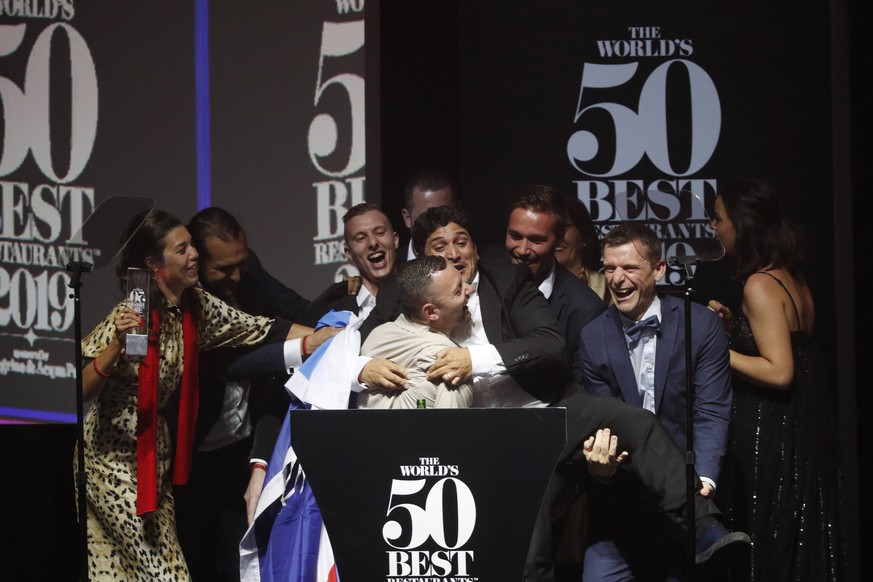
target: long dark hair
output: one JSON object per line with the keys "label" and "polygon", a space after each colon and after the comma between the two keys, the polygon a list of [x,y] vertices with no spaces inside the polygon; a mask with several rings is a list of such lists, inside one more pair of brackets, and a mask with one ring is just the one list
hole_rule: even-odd
{"label": "long dark hair", "polygon": [[737,277],[742,279],[769,266],[786,270],[795,277],[802,277],[800,269],[803,260],[802,243],[803,235],[795,225],[783,217],[780,197],[777,191],[768,183],[762,180],[749,178],[735,181],[727,186],[719,193],[728,216],[736,231],[736,249]]}
{"label": "long dark hair", "polygon": [[576,227],[580,234],[581,244],[581,262],[587,271],[599,271],[602,267],[600,239],[595,225],[585,204],[575,196],[571,197],[567,196],[568,217],[571,224]]}
{"label": "long dark hair", "polygon": [[[127,289],[127,268],[136,268],[149,269],[146,260],[150,258],[157,263],[163,263],[163,254],[166,236],[177,227],[184,225],[177,217],[163,210],[151,209],[139,213],[130,220],[120,240],[122,247],[116,263],[116,273],[119,279],[119,286],[124,294]],[[165,298],[157,285],[153,284],[150,287],[149,300],[150,306],[157,309],[163,322],[165,319],[166,305]],[[184,289],[182,300],[192,305],[192,289]],[[195,318],[199,318],[199,314],[195,310]]]}

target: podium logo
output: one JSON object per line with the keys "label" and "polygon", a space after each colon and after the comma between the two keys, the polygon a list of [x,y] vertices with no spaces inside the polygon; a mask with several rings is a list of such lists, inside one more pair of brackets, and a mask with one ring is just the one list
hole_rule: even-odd
{"label": "podium logo", "polygon": [[387,551],[387,575],[391,582],[402,582],[414,580],[431,582],[474,581],[479,578],[470,576],[475,557],[473,551],[464,548],[473,534],[476,523],[476,504],[470,488],[456,476],[460,473],[456,465],[441,465],[438,458],[420,458],[419,465],[401,466],[401,475],[442,476],[429,486],[428,479],[393,479],[386,515],[387,519],[382,529],[383,539],[394,550]]}

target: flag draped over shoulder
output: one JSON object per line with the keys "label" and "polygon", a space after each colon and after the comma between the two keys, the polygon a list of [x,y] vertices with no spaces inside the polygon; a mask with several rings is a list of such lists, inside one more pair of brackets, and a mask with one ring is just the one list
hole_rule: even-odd
{"label": "flag draped over shoulder", "polygon": [[263,488],[253,522],[240,543],[240,574],[242,582],[339,582],[330,542],[307,478],[290,443],[291,433],[290,411],[303,408],[342,409],[347,407],[352,382],[356,380],[356,363],[360,346],[359,328],[362,321],[349,311],[331,311],[320,320],[315,329],[328,325],[345,328],[317,349],[286,383],[286,388],[292,396],[292,402],[286,415],[270,460]]}

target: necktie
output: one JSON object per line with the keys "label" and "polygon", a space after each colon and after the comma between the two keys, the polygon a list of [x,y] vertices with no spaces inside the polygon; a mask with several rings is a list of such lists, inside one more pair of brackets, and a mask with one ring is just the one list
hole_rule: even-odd
{"label": "necktie", "polygon": [[625,329],[625,333],[631,341],[631,347],[634,347],[639,341],[645,329],[650,329],[655,333],[659,333],[660,325],[657,315],[653,315],[630,326]]}

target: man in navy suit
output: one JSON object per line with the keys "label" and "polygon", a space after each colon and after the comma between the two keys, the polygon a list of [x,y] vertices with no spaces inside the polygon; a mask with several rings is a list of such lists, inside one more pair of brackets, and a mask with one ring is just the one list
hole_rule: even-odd
{"label": "man in navy suit", "polygon": [[[417,254],[443,256],[474,287],[468,302],[472,325],[461,334],[452,334],[459,347],[444,349],[430,371],[430,377],[457,384],[473,379],[474,407],[529,407],[554,405],[567,407],[567,442],[559,460],[559,466],[583,460],[582,443],[601,429],[612,429],[612,440],[621,439],[621,447],[630,453],[631,471],[657,497],[649,509],[669,520],[673,526],[681,525],[686,512],[684,455],[650,413],[614,399],[591,396],[573,380],[562,337],[552,310],[542,293],[533,285],[531,269],[518,265],[480,265],[477,248],[470,233],[470,219],[458,205],[429,208],[413,225],[413,244]],[[727,531],[717,522],[718,509],[706,498],[695,499],[697,551],[701,560],[709,559],[723,548],[748,541],[748,535]],[[542,512],[535,532],[524,580],[529,581],[554,581],[551,527]],[[381,285],[376,305],[361,327],[362,341],[376,325],[396,319],[402,309],[395,280],[389,276]],[[565,478],[557,470],[548,488],[552,495],[565,487]],[[360,376],[368,378],[366,365]]]}
{"label": "man in navy suit", "polygon": [[[578,365],[584,370],[587,390],[592,394],[615,397],[654,414],[678,446],[685,450],[687,432],[685,304],[681,298],[657,293],[656,286],[665,276],[667,265],[661,254],[662,245],[656,234],[642,223],[625,222],[609,232],[602,241],[606,281],[613,300],[611,307],[582,330]],[[681,579],[683,571],[681,548],[659,544],[659,527],[655,520],[642,519],[634,501],[643,495],[640,486],[622,470],[609,483],[592,490],[590,541],[585,555],[583,581],[620,580],[655,579]],[[727,339],[717,315],[700,304],[691,303],[691,369],[693,373],[693,434],[695,469],[702,482],[698,495],[708,498],[713,497],[726,447],[732,397]]]}

